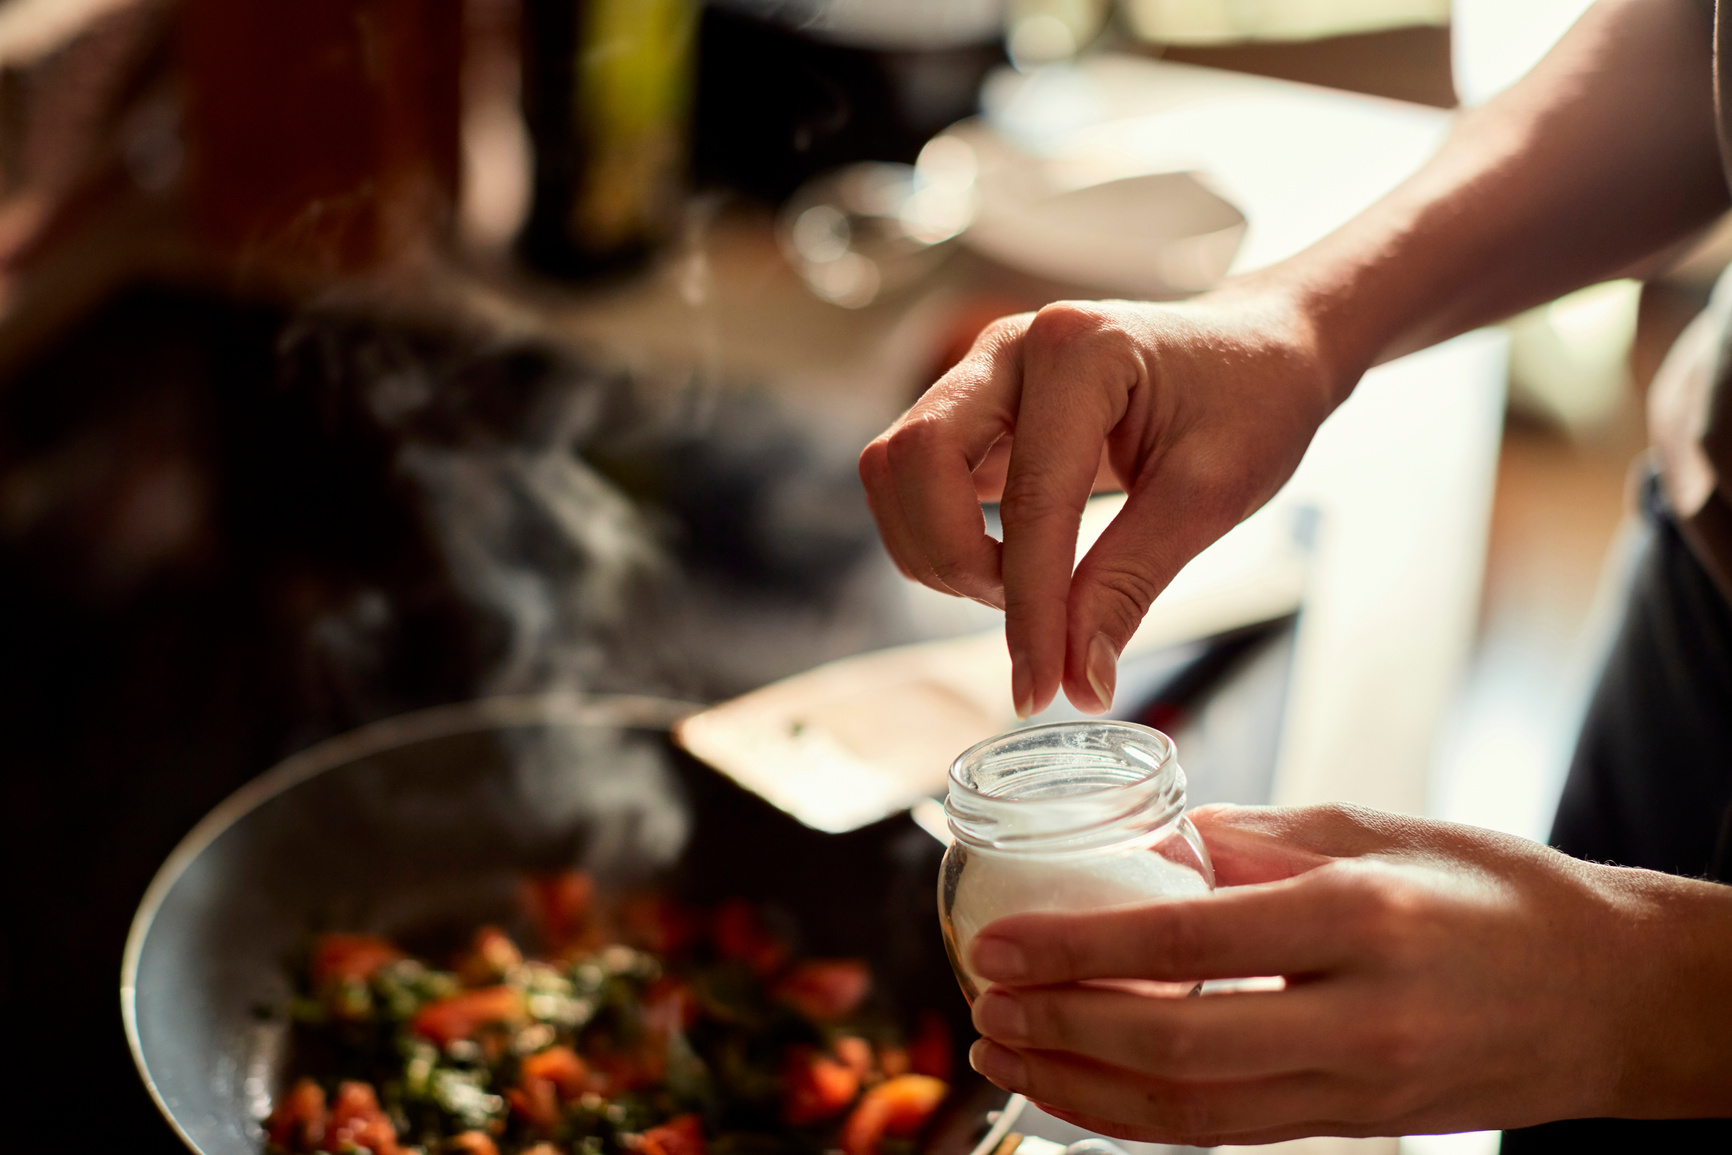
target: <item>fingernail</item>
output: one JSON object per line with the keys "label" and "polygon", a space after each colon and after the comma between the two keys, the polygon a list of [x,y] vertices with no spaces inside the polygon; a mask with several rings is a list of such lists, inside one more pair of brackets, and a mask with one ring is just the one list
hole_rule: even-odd
{"label": "fingernail", "polygon": [[1087,679],[1097,698],[1102,712],[1111,707],[1116,681],[1116,669],[1117,655],[1104,634],[1096,634],[1090,642],[1085,668]]}
{"label": "fingernail", "polygon": [[974,1070],[990,1081],[1009,1091],[1027,1085],[1026,1064],[1016,1052],[985,1039],[979,1039],[970,1047],[969,1060]]}
{"label": "fingernail", "polygon": [[998,988],[991,988],[975,1002],[974,1019],[977,1029],[984,1035],[1011,1042],[1021,1042],[1028,1037],[1027,1015],[1019,1000]]}
{"label": "fingernail", "polygon": [[1028,668],[1028,663],[1024,655],[1012,650],[1012,688],[1015,711],[1019,720],[1026,720],[1034,713],[1033,704],[1032,676]]}
{"label": "fingernail", "polygon": [[971,948],[970,953],[975,971],[988,979],[996,981],[1015,981],[1025,976],[1028,970],[1026,957],[1021,947],[1003,938],[983,936],[977,937]]}

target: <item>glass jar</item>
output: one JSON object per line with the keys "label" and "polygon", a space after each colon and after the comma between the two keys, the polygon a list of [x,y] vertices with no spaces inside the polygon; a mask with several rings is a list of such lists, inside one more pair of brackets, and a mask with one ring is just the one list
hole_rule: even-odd
{"label": "glass jar", "polygon": [[971,973],[965,962],[973,937],[988,924],[1011,914],[1055,910],[1075,911],[1133,904],[1153,898],[1201,895],[1214,889],[1213,869],[1205,846],[1186,813],[1186,779],[1171,738],[1146,726],[1114,721],[1076,721],[1026,727],[983,741],[963,752],[951,765],[945,810],[953,839],[940,871],[939,906],[946,947],[964,993],[971,1003],[987,984]]}

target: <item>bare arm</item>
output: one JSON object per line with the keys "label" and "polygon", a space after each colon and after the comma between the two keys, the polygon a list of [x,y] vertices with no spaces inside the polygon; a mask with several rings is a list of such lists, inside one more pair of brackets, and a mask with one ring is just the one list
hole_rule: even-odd
{"label": "bare arm", "polygon": [[[1287,262],[1181,306],[1130,302],[1069,302],[995,323],[960,364],[862,454],[861,474],[887,546],[906,574],[928,585],[1005,608],[1016,706],[1023,715],[1046,707],[1061,685],[1080,708],[1104,710],[1111,700],[1118,654],[1153,600],[1186,561],[1270,498],[1295,468],[1316,428],[1369,366],[1615,273],[1704,226],[1728,204],[1716,147],[1711,86],[1711,30],[1705,6],[1692,0],[1601,0],[1533,73],[1487,107],[1465,115],[1447,145],[1421,172],[1352,223]],[[1103,450],[1130,497],[1123,511],[1072,575],[1076,529]],[[986,536],[978,501],[1002,496],[1003,546]],[[1002,483],[980,467],[1007,437],[1011,461]]]}
{"label": "bare arm", "polygon": [[1361,217],[1270,275],[1301,293],[1344,377],[1386,358],[1408,352],[1614,275],[1705,225],[1728,206],[1727,188],[1717,149],[1712,86],[1712,28],[1710,6],[1690,0],[1600,0],[1528,77],[1485,107],[1463,115],[1445,148],[1422,171]]}

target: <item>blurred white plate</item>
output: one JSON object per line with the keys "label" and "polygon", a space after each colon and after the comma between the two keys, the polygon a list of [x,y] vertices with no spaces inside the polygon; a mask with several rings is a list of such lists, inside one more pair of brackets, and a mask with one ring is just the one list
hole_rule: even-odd
{"label": "blurred white plate", "polygon": [[1148,172],[1098,180],[1105,174],[1025,152],[977,119],[957,125],[945,134],[970,146],[977,160],[976,215],[963,238],[967,245],[996,261],[1032,274],[1100,292],[1135,297],[1169,298],[1205,290],[1223,280],[1246,233],[1246,217],[1193,171]]}

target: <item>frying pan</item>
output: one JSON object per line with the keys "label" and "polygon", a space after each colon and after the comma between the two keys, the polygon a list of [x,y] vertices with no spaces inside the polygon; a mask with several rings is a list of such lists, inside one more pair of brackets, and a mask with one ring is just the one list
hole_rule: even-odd
{"label": "frying pan", "polygon": [[[841,836],[810,830],[677,749],[667,728],[692,707],[656,699],[553,695],[484,700],[405,715],[327,741],[289,759],[228,798],[187,835],[155,876],[134,919],[124,955],[121,994],[125,1028],[140,1075],[165,1116],[190,1149],[203,1155],[258,1155],[264,1118],[286,1070],[293,960],[311,935],[330,928],[383,934],[417,945],[446,941],[481,922],[515,923],[517,881],[525,871],[581,866],[593,872],[602,891],[654,882],[699,905],[738,895],[764,904],[794,931],[803,953],[867,958],[892,1009],[906,1016],[927,1007],[945,1015],[959,1044],[971,1036],[966,1008],[945,960],[935,911],[934,882],[942,848],[904,813]],[[971,1076],[960,1049],[954,1065],[965,1077],[927,1141],[930,1155],[959,1155],[996,1141],[978,1134],[994,1108],[1000,1136],[1021,1104]]]}

